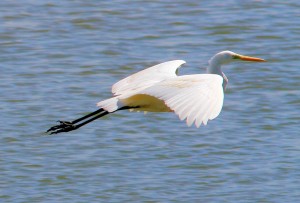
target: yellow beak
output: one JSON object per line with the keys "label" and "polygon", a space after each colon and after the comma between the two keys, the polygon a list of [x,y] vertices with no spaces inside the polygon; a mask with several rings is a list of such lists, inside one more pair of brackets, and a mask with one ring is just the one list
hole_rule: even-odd
{"label": "yellow beak", "polygon": [[238,55],[237,57],[241,60],[247,61],[262,62],[266,62],[266,60],[260,58],[250,57],[251,56]]}

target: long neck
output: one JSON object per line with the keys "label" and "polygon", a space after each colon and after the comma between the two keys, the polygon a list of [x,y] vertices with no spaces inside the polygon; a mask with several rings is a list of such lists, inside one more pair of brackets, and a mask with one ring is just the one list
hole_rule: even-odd
{"label": "long neck", "polygon": [[225,91],[227,83],[228,83],[228,80],[226,76],[221,70],[221,64],[220,60],[219,60],[215,57],[214,57],[209,60],[209,65],[207,69],[207,72],[210,74],[215,74],[220,75],[223,79],[223,87],[224,91]]}
{"label": "long neck", "polygon": [[222,76],[221,65],[218,60],[215,60],[215,58],[211,58],[213,59],[209,60],[209,65],[207,71],[210,74],[217,74],[221,76]]}

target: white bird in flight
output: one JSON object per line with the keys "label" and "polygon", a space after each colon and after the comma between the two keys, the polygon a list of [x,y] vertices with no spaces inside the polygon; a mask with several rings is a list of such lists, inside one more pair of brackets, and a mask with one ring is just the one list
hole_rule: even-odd
{"label": "white bird in flight", "polygon": [[127,77],[114,84],[112,88],[113,97],[109,99],[97,103],[99,109],[87,115],[72,121],[58,121],[59,125],[52,126],[47,132],[53,134],[75,130],[86,124],[106,115],[121,110],[128,109],[132,111],[159,112],[173,112],[177,114],[181,120],[186,120],[188,127],[194,123],[198,128],[202,124],[206,125],[208,121],[217,117],[222,109],[224,94],[228,80],[221,69],[221,65],[240,60],[258,62],[264,62],[264,59],[241,55],[230,51],[223,51],[218,53],[209,60],[209,65],[207,69],[207,74],[200,74],[177,76],[177,70],[186,62],[182,60],[175,60],[162,63],[143,70]]}

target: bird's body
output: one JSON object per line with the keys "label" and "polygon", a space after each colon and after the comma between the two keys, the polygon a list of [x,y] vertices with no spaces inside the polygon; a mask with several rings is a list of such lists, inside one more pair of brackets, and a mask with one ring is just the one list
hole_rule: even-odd
{"label": "bird's body", "polygon": [[[95,112],[99,113],[91,121],[109,113],[125,109],[136,111],[161,112],[175,112],[181,120],[187,119],[188,127],[194,123],[198,128],[202,123],[206,125],[208,120],[212,120],[218,116],[222,108],[225,88],[228,82],[227,78],[221,69],[221,65],[228,63],[236,59],[250,61],[261,62],[265,60],[257,58],[240,55],[230,51],[224,51],[217,54],[209,60],[209,64],[206,74],[200,74],[179,76],[176,74],[179,67],[180,67],[186,62],[182,60],[169,61],[146,69],[136,73],[119,81],[112,86],[113,97],[96,104],[101,109]],[[49,129],[50,132],[55,133],[70,131],[79,128],[83,124],[73,125],[82,120],[81,118],[71,122],[61,122],[60,124]],[[90,122],[88,119],[83,125]],[[82,118],[90,117],[89,115]]]}
{"label": "bird's body", "polygon": [[199,127],[202,121],[205,125],[208,119],[212,119],[216,117],[221,110],[223,102],[223,96],[222,77],[214,74],[199,74],[195,75],[188,75],[169,78],[155,83],[149,87],[143,88],[139,88],[139,90],[127,91],[110,99],[99,102],[97,105],[109,112],[113,112],[124,106],[140,107],[138,108],[132,108],[133,111],[164,112],[175,112],[182,119],[189,118],[188,123],[189,126],[198,118],[196,125]]}

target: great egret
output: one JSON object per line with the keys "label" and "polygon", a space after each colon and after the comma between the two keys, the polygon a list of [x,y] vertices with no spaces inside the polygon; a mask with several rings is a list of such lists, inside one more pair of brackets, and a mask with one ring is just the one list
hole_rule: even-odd
{"label": "great egret", "polygon": [[228,79],[221,70],[221,65],[229,63],[238,60],[260,62],[264,62],[265,60],[258,58],[240,55],[230,51],[223,51],[218,53],[209,60],[209,65],[207,70],[207,74],[201,74],[178,76],[176,72],[186,61],[180,60],[175,60],[162,63],[143,70],[121,80],[112,86],[112,92],[115,97],[96,103],[100,109],[80,118],[70,122],[66,121],[59,121],[59,125],[52,126],[47,132],[53,134],[75,130],[86,124],[106,115],[121,110],[128,109],[132,111],[165,112],[175,112],[181,120],[186,119],[187,125],[190,126],[194,123],[198,128],[202,122],[205,126],[209,120],[212,120],[218,116],[222,108],[223,104],[224,93]]}

